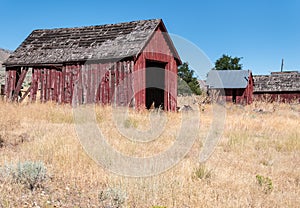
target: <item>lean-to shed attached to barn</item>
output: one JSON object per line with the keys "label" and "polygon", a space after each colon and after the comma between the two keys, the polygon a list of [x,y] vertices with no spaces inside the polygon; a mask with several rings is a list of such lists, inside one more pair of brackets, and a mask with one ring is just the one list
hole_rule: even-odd
{"label": "lean-to shed attached to barn", "polygon": [[177,67],[181,61],[161,19],[155,19],[114,24],[74,28],[66,28],[34,30],[7,60],[4,64],[6,68],[6,79],[5,92],[7,100],[16,101],[27,72],[32,69],[32,79],[30,87],[19,100],[24,99],[28,94],[31,101],[39,99],[43,102],[50,101],[61,103],[83,104],[88,103],[111,104],[140,108],[149,107],[154,103],[156,107],[161,106],[166,110],[174,111],[177,106]]}

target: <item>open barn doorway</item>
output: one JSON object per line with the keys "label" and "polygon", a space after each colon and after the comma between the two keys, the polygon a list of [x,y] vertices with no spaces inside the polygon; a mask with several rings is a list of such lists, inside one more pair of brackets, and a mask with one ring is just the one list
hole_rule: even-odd
{"label": "open barn doorway", "polygon": [[232,102],[235,103],[236,103],[237,90],[236,89],[232,89]]}
{"label": "open barn doorway", "polygon": [[149,109],[153,107],[156,108],[160,108],[164,109],[164,99],[165,79],[165,71],[166,63],[154,61],[150,61],[148,59],[146,62],[146,105],[147,109]]}

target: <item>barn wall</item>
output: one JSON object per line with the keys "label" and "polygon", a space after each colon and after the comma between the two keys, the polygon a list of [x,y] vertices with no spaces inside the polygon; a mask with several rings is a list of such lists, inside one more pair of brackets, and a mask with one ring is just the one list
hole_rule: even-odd
{"label": "barn wall", "polygon": [[225,98],[226,102],[232,102],[233,98],[233,91],[236,91],[236,103],[241,104],[251,104],[253,101],[253,80],[251,72],[248,79],[248,83],[246,88],[232,89],[224,89],[225,93]]}
{"label": "barn wall", "polygon": [[226,102],[232,102],[233,96],[233,91],[236,91],[236,103],[243,104],[245,101],[245,91],[247,90],[243,89],[224,89],[225,93],[225,98]]}
{"label": "barn wall", "polygon": [[129,104],[133,100],[131,100],[133,93],[131,85],[132,85],[131,74],[133,67],[133,61],[119,61],[121,62],[111,63],[85,64],[85,65],[78,64],[62,66],[61,68],[45,68],[37,67],[33,68],[31,94],[30,101],[34,101],[38,99],[42,102],[52,101],[60,103],[79,104],[97,103],[100,104],[113,104],[125,106]]}
{"label": "barn wall", "polygon": [[146,76],[145,71],[146,65],[146,61],[149,60],[166,63],[165,71],[166,69],[165,78],[165,89],[164,102],[165,110],[175,111],[177,106],[177,63],[164,36],[164,34],[159,27],[154,34],[145,48],[139,56],[135,63],[134,68],[135,79],[134,77],[135,98],[136,106],[139,108],[145,108],[146,92]]}
{"label": "barn wall", "polygon": [[287,102],[285,103],[295,102],[300,103],[300,91],[296,91],[292,92],[256,92],[252,95],[254,95],[254,99],[255,101],[272,102]]}

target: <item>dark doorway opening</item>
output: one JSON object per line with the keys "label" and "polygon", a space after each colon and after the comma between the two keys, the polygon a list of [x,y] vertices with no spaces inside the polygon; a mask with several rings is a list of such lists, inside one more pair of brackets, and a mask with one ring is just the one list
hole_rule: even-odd
{"label": "dark doorway opening", "polygon": [[233,89],[232,92],[232,102],[235,103],[236,103],[236,89]]}
{"label": "dark doorway opening", "polygon": [[147,59],[146,64],[146,108],[149,109],[153,107],[156,108],[160,108],[164,109],[164,99],[165,79],[165,69],[166,63],[154,61],[148,61]]}

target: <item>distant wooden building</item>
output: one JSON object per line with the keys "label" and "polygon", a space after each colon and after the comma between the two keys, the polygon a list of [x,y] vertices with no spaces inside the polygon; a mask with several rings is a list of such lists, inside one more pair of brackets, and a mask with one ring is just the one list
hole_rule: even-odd
{"label": "distant wooden building", "polygon": [[295,101],[300,102],[300,73],[297,71],[287,71],[285,72],[272,72],[271,75],[256,75],[252,78],[254,78],[254,97],[256,100],[273,101],[288,102]]}
{"label": "distant wooden building", "polygon": [[150,107],[153,101],[156,107],[161,106],[166,110],[176,111],[177,103],[177,67],[181,61],[161,19],[155,19],[115,24],[75,28],[69,28],[34,30],[7,60],[4,64],[6,68],[6,81],[5,90],[6,98],[13,101],[17,99],[27,71],[32,70],[32,81],[30,87],[22,97],[21,100],[30,94],[30,100],[34,101],[39,98],[41,102],[51,101],[62,103],[82,104],[87,103],[112,104],[127,106],[128,105],[138,108]]}
{"label": "distant wooden building", "polygon": [[207,89],[206,80],[198,80],[199,86],[201,90],[201,92],[206,93],[207,93]]}
{"label": "distant wooden building", "polygon": [[208,93],[212,93],[213,91],[217,91],[220,95],[225,97],[226,101],[229,102],[241,104],[248,104],[252,103],[253,99],[253,81],[252,72],[249,70],[211,70],[208,74],[206,82],[208,89]]}

